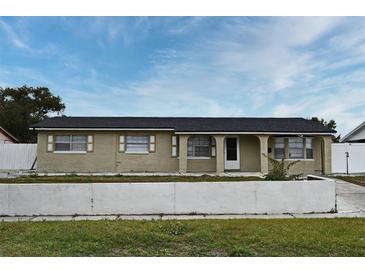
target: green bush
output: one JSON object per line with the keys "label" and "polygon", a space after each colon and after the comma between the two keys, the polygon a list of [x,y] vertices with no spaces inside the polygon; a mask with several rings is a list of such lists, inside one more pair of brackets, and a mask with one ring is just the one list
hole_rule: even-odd
{"label": "green bush", "polygon": [[272,164],[272,168],[268,173],[268,174],[264,176],[265,180],[270,181],[275,181],[294,180],[298,180],[301,175],[302,174],[289,175],[289,169],[300,161],[299,160],[288,163],[285,167],[285,164],[284,159],[280,160],[276,160],[264,154],[269,160]]}

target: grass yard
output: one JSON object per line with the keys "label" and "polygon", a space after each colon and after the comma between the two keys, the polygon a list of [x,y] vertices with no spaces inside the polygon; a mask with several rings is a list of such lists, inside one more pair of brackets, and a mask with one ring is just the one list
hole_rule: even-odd
{"label": "grass yard", "polygon": [[199,182],[206,181],[204,182],[227,181],[258,181],[263,180],[263,178],[251,176],[243,177],[225,177],[202,175],[204,176],[82,176],[71,175],[67,176],[26,176],[14,178],[0,178],[0,184],[3,183],[60,183],[107,183],[116,182],[120,183],[139,182]]}
{"label": "grass yard", "polygon": [[365,256],[365,219],[274,219],[268,220],[243,219],[239,220],[200,220],[178,221],[82,221],[60,222],[26,222],[0,223],[0,256]]}
{"label": "grass yard", "polygon": [[365,188],[365,176],[337,176],[334,178],[337,178],[348,182],[362,186],[364,186]]}

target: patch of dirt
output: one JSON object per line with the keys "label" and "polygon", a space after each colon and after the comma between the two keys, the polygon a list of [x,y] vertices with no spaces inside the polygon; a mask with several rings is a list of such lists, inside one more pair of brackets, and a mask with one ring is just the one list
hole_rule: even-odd
{"label": "patch of dirt", "polygon": [[112,248],[112,252],[114,255],[121,256],[128,256],[129,254],[128,249],[116,247],[117,248]]}

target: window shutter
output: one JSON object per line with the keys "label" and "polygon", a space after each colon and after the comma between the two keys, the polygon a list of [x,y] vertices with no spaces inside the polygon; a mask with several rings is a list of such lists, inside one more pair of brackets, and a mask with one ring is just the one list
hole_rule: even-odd
{"label": "window shutter", "polygon": [[93,150],[93,137],[94,136],[90,135],[87,137],[87,152],[92,152]]}
{"label": "window shutter", "polygon": [[172,151],[171,153],[172,157],[177,157],[177,136],[173,135],[175,136],[172,136]]}
{"label": "window shutter", "polygon": [[149,151],[151,152],[155,152],[156,147],[155,146],[155,136],[153,135],[150,136],[149,145]]}
{"label": "window shutter", "polygon": [[125,150],[125,136],[119,136],[119,152],[124,152]]}
{"label": "window shutter", "polygon": [[211,137],[211,157],[216,157],[216,145],[214,137]]}
{"label": "window shutter", "polygon": [[48,135],[47,138],[47,152],[52,152],[53,150],[53,139],[54,139],[53,135]]}

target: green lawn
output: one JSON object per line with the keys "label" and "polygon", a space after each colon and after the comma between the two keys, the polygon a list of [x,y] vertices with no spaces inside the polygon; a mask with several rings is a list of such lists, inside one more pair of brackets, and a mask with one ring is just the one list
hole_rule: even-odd
{"label": "green lawn", "polygon": [[243,219],[239,220],[200,220],[178,221],[81,221],[59,222],[28,222],[0,223],[0,256],[365,256],[365,219],[276,219],[268,220]]}
{"label": "green lawn", "polygon": [[95,182],[102,183],[118,182],[122,183],[137,182],[197,182],[206,181],[210,182],[221,181],[258,181],[263,180],[263,178],[251,176],[243,177],[225,177],[202,175],[204,176],[75,176],[71,175],[69,176],[26,176],[14,178],[0,178],[0,184],[3,183],[91,183]]}
{"label": "green lawn", "polygon": [[358,185],[363,186],[365,187],[365,176],[337,176],[334,178],[336,178],[353,183]]}

